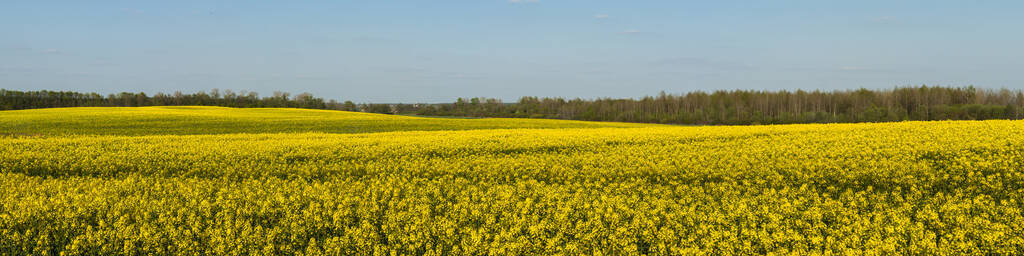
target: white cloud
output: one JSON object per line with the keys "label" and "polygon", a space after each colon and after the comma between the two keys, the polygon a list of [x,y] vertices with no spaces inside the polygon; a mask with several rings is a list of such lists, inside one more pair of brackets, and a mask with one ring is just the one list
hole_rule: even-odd
{"label": "white cloud", "polygon": [[53,54],[58,54],[62,53],[62,51],[58,49],[54,49],[50,48],[52,49],[45,49],[41,51],[42,53]]}
{"label": "white cloud", "polygon": [[611,17],[607,14],[597,14],[593,16],[595,17],[593,18],[600,19],[605,19]]}
{"label": "white cloud", "polygon": [[640,34],[645,32],[635,29],[629,29],[627,30],[621,31],[620,34]]}
{"label": "white cloud", "polygon": [[541,1],[539,0],[508,0],[509,3],[519,4],[528,3],[537,3]]}

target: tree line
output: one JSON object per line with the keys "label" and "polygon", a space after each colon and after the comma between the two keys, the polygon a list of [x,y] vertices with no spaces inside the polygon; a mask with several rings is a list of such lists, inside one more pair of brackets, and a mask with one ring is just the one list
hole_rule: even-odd
{"label": "tree line", "polygon": [[286,92],[274,92],[273,96],[261,97],[255,92],[241,92],[237,93],[230,90],[221,91],[215,88],[209,92],[202,91],[190,94],[178,92],[172,94],[158,93],[151,95],[141,92],[137,93],[125,92],[105,96],[97,93],[87,93],[64,91],[20,91],[0,89],[0,110],[12,110],[42,108],[73,107],[108,107],[115,106],[126,107],[149,106],[183,106],[187,105],[202,106],[217,106],[247,108],[290,108],[331,109],[353,111],[360,111],[360,107],[350,101],[342,103],[333,100],[327,101],[307,93],[292,95]]}
{"label": "tree line", "polygon": [[515,104],[506,104],[497,99],[482,98],[458,99],[456,103],[427,105],[416,109],[415,114],[435,116],[500,117],[550,118],[580,120],[707,125],[719,125],[874,122],[913,120],[958,120],[1019,119],[1024,118],[1024,93],[1020,90],[1001,89],[997,90],[969,87],[898,87],[891,89],[867,89],[824,91],[815,90],[777,91],[742,90],[706,92],[698,91],[678,95],[662,93],[638,99],[624,99],[602,98],[590,100],[578,99],[523,97]]}
{"label": "tree line", "polygon": [[276,107],[321,109],[432,116],[540,118],[581,120],[706,125],[720,125],[863,122],[878,122],[912,120],[957,120],[1024,119],[1024,91],[1004,89],[997,90],[968,87],[937,87],[921,86],[886,89],[867,89],[824,91],[797,91],[723,90],[711,92],[696,91],[683,94],[661,94],[637,99],[600,98],[596,99],[569,99],[553,97],[523,97],[516,103],[505,103],[498,99],[488,98],[459,98],[455,103],[435,104],[356,104],[350,101],[325,100],[306,93],[292,95],[285,92],[275,92],[272,96],[261,97],[255,92],[210,91],[185,94],[178,92],[171,94],[158,93],[153,95],[126,92],[104,96],[96,93],[88,93],[57,91],[17,91],[0,89],[0,110],[89,106],[141,106],[190,105],[240,107]]}

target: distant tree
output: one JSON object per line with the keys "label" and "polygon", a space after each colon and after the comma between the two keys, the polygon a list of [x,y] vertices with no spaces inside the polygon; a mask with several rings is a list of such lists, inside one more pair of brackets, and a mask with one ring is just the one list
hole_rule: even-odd
{"label": "distant tree", "polygon": [[342,110],[347,111],[359,111],[359,109],[356,104],[355,104],[351,101],[345,101],[343,105],[343,106]]}
{"label": "distant tree", "polygon": [[388,104],[366,104],[366,106],[364,110],[364,112],[374,113],[387,114],[394,114],[392,107]]}

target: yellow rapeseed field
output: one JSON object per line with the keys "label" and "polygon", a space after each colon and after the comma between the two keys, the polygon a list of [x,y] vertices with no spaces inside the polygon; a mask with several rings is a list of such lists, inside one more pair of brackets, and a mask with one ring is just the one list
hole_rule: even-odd
{"label": "yellow rapeseed field", "polygon": [[1024,121],[971,121],[694,127],[518,119],[440,119],[292,109],[168,108],[75,108],[0,112],[0,254],[67,255],[124,254],[227,255],[252,254],[351,255],[580,255],[739,255],[762,254],[823,255],[950,255],[1021,254],[1024,247]]}
{"label": "yellow rapeseed field", "polygon": [[503,118],[479,119],[426,118],[324,110],[266,108],[251,108],[245,109],[218,107],[181,106],[159,107],[93,107],[0,111],[0,136],[7,135],[182,135],[209,134],[322,132],[327,133],[357,133],[401,131],[458,130],[528,128],[584,128],[607,127],[642,127],[646,125],[623,123],[607,123],[538,119],[513,119]]}

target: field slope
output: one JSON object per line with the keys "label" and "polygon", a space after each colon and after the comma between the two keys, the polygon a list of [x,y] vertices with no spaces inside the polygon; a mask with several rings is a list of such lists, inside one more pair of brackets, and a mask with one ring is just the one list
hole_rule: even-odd
{"label": "field slope", "polygon": [[93,107],[40,109],[8,111],[0,111],[0,133],[11,135],[171,135],[247,133],[284,133],[307,132],[338,133],[357,133],[403,131],[459,130],[487,129],[632,127],[651,126],[640,124],[557,120],[496,118],[480,119],[446,118],[428,118],[326,110],[267,108],[236,108],[193,106],[166,106],[162,107]]}
{"label": "field slope", "polygon": [[199,255],[286,254],[371,255],[375,254],[500,255],[601,254],[623,255],[878,254],[1015,254],[1024,249],[1024,121],[971,121],[761,126],[684,127],[519,119],[433,119],[326,111],[190,107],[186,108],[79,108],[0,112],[0,148],[0,238],[0,252],[16,254],[170,254]]}

